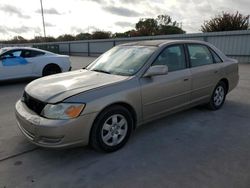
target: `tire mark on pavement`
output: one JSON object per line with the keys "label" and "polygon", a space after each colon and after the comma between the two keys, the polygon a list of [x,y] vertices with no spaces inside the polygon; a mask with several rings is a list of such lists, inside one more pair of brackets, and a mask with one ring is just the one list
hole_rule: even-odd
{"label": "tire mark on pavement", "polygon": [[15,154],[11,155],[1,158],[0,157],[0,162],[6,161],[6,160],[14,158],[22,155],[28,153],[32,152],[39,149],[39,147],[35,147],[35,148],[28,150],[23,151]]}

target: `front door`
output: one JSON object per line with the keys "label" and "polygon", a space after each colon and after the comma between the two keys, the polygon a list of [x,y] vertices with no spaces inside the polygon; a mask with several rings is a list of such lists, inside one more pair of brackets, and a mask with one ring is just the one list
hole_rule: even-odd
{"label": "front door", "polygon": [[32,72],[32,68],[30,64],[26,59],[21,56],[22,52],[22,50],[11,50],[1,55],[1,64],[2,72],[1,77],[4,79],[18,78],[28,76],[30,76]]}
{"label": "front door", "polygon": [[143,115],[145,121],[149,120],[169,112],[169,111],[177,109],[188,105],[190,99],[191,81],[191,75],[190,71],[187,67],[185,55],[183,45],[174,45],[165,48],[152,65],[167,65],[169,70],[168,74],[156,76],[148,78],[141,78],[140,80],[142,101]]}

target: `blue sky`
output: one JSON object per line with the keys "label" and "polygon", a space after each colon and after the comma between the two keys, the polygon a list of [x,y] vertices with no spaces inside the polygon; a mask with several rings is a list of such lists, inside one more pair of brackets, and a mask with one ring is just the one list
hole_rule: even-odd
{"label": "blue sky", "polygon": [[[56,37],[62,34],[76,34],[82,32],[91,32],[97,30],[102,30],[114,32],[123,32],[134,28],[136,23],[142,18],[155,17],[160,14],[168,14],[175,20],[182,23],[183,29],[190,33],[195,33],[200,32],[200,27],[203,22],[213,17],[223,11],[234,12],[238,11],[244,14],[249,14],[250,1],[246,0],[240,0],[236,1],[230,0],[202,0],[143,0],[43,0],[47,35]],[[0,40],[9,39],[17,35],[21,35],[26,38],[31,38],[42,35],[42,20],[40,12],[40,0],[0,0]]]}

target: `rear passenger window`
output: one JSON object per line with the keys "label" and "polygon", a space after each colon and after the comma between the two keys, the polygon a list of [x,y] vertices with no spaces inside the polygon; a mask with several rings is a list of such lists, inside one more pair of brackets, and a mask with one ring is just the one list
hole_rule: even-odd
{"label": "rear passenger window", "polygon": [[153,64],[154,65],[167,65],[168,67],[169,72],[178,70],[187,68],[186,67],[185,56],[184,50],[182,45],[173,45],[175,46],[166,47],[168,48],[164,49]]}
{"label": "rear passenger window", "polygon": [[46,54],[43,52],[32,50],[23,50],[22,57],[27,58],[31,58],[39,56]]}
{"label": "rear passenger window", "polygon": [[197,44],[188,44],[188,48],[190,59],[191,67],[195,67],[204,65],[213,64],[213,58],[209,50],[206,46]]}
{"label": "rear passenger window", "polygon": [[21,51],[15,51],[12,53],[14,57],[20,57],[21,53]]}
{"label": "rear passenger window", "polygon": [[215,63],[219,63],[223,62],[221,58],[211,49],[212,50],[210,50],[213,56],[214,60]]}

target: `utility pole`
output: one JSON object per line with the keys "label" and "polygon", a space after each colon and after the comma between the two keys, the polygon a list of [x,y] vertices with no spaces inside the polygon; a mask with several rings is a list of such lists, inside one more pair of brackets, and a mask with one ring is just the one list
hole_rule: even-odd
{"label": "utility pole", "polygon": [[46,41],[46,37],[45,24],[44,18],[43,5],[42,0],[40,0],[41,7],[41,11],[43,26],[44,38]]}

